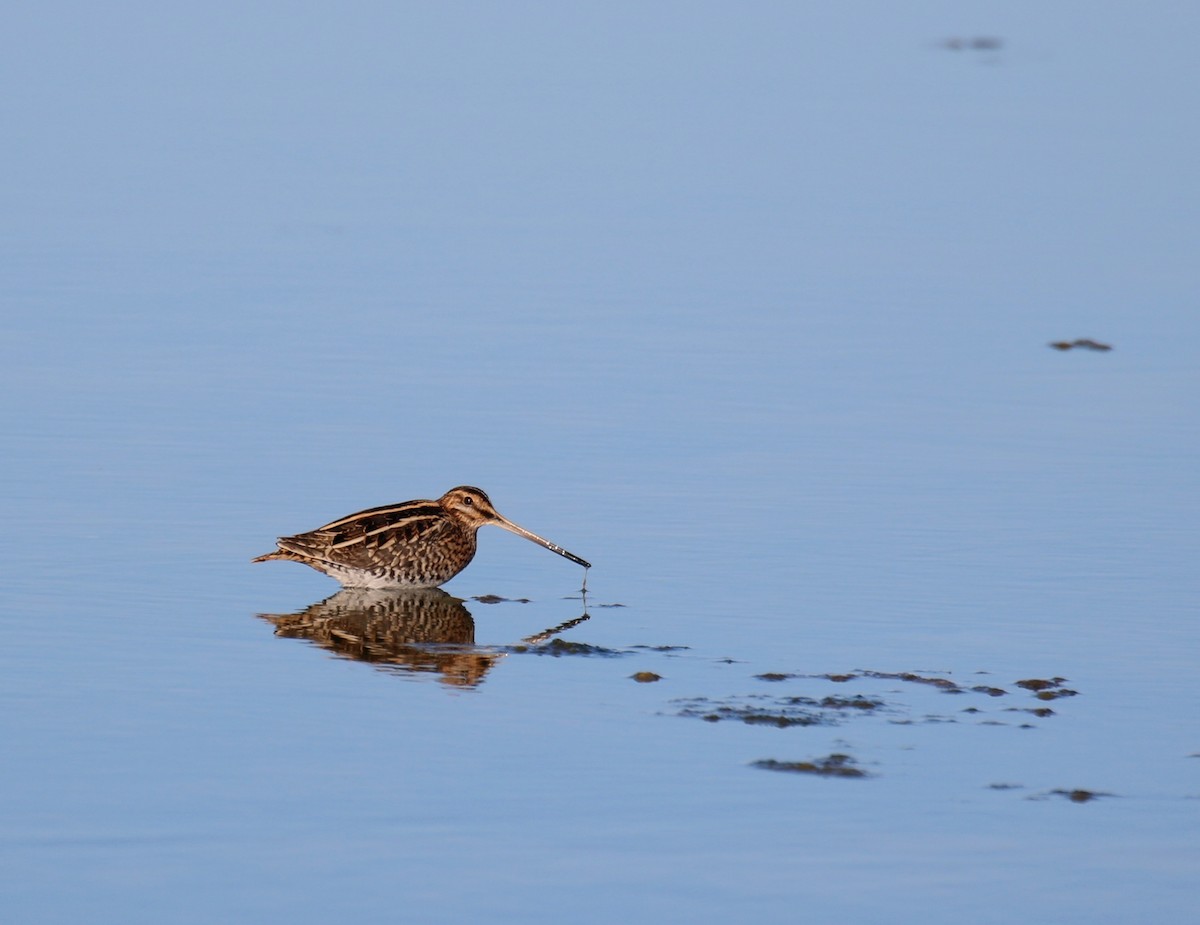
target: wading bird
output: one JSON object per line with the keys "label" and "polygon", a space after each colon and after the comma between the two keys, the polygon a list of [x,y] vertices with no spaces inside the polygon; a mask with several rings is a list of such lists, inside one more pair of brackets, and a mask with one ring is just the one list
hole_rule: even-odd
{"label": "wading bird", "polygon": [[440,586],[466,567],[476,554],[478,529],[484,525],[496,525],[533,541],[587,569],[590,563],[505,518],[496,511],[486,493],[476,487],[460,486],[450,490],[437,500],[417,500],[364,510],[309,532],[277,539],[278,549],[251,561],[285,560],[303,563],[334,578],[348,588],[395,589],[429,588]]}

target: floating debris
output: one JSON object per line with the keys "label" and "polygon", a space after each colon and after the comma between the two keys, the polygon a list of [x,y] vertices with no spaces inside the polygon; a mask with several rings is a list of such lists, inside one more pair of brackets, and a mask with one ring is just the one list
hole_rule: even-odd
{"label": "floating debris", "polygon": [[662,676],[650,671],[641,671],[629,676],[638,683],[651,683],[656,682],[662,679]]}
{"label": "floating debris", "polygon": [[1077,348],[1103,352],[1109,351],[1113,349],[1111,345],[1106,344],[1087,338],[1081,338],[1073,341],[1064,341],[1052,342],[1048,345],[1056,350],[1065,351]]}
{"label": "floating debris", "polygon": [[510,599],[494,594],[485,594],[487,595],[475,596],[470,599],[485,604],[496,604],[506,602],[510,602],[526,604],[532,602],[528,599]]}
{"label": "floating debris", "polygon": [[839,753],[834,753],[825,757],[811,761],[789,762],[768,759],[751,762],[751,766],[762,769],[785,772],[813,774],[820,776],[850,778],[864,778],[870,776],[867,772],[858,767],[851,756]]}

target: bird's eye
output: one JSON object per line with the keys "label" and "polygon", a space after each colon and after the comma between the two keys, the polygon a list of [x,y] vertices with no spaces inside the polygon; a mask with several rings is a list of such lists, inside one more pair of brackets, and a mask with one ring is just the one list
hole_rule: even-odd
{"label": "bird's eye", "polygon": [[463,503],[468,506],[473,505],[474,501],[473,497],[469,495],[465,495],[463,499]]}

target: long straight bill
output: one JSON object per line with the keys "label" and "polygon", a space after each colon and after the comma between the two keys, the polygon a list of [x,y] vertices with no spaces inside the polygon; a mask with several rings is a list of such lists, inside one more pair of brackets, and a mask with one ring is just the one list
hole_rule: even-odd
{"label": "long straight bill", "polygon": [[498,517],[493,523],[542,546],[582,566],[586,569],[590,569],[591,564],[561,547],[502,517]]}

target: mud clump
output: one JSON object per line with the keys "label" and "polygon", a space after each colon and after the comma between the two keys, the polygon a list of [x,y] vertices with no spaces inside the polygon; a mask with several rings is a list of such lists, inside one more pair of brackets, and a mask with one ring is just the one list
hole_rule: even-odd
{"label": "mud clump", "polygon": [[1015,685],[1023,689],[1035,692],[1051,688],[1057,687],[1064,683],[1067,679],[1059,677],[1051,679],[1028,679],[1015,681]]}
{"label": "mud clump", "polygon": [[1061,341],[1051,342],[1049,346],[1060,351],[1068,351],[1074,349],[1083,349],[1101,352],[1111,351],[1113,349],[1111,345],[1099,342],[1089,338],[1079,338],[1072,341]]}
{"label": "mud clump", "polygon": [[739,721],[749,725],[772,726],[778,728],[801,726],[829,725],[834,722],[830,716],[819,711],[816,702],[806,698],[790,698],[772,703],[764,703],[756,699],[748,703],[729,700],[722,702],[711,701],[707,698],[700,697],[676,701],[680,706],[677,715],[692,718],[700,718],[708,722]]}
{"label": "mud clump", "polygon": [[1004,696],[1008,693],[1004,689],[983,685],[971,687],[972,692],[987,694],[988,696],[995,697]]}
{"label": "mud clump", "polygon": [[661,680],[662,676],[650,671],[639,671],[629,677],[639,683],[652,683]]}
{"label": "mud clump", "polygon": [[861,695],[852,697],[825,696],[819,703],[822,708],[839,710],[852,709],[867,711],[879,709],[884,706],[883,701],[873,699]]}
{"label": "mud clump", "polygon": [[1057,789],[1050,791],[1050,795],[1064,797],[1072,802],[1079,803],[1083,803],[1090,802],[1099,798],[1112,796],[1112,794],[1076,788],[1071,790],[1061,789]]}
{"label": "mud clump", "polygon": [[1055,677],[1050,679],[1026,679],[1015,682],[1016,686],[1034,693],[1035,698],[1045,701],[1068,697],[1077,696],[1079,692],[1063,686],[1068,679],[1060,677]]}
{"label": "mud clump", "polygon": [[843,675],[839,676],[825,675],[829,680],[848,680],[859,677],[888,680],[898,680],[906,682],[933,686],[947,693],[962,693],[963,689],[951,679],[917,674],[912,672],[894,672],[864,671],[857,674]]}
{"label": "mud clump", "polygon": [[827,696],[820,699],[803,696],[791,696],[775,698],[760,694],[740,698],[732,697],[717,702],[704,697],[679,700],[680,708],[677,715],[688,717],[698,717],[710,722],[736,720],[752,725],[765,725],[783,728],[794,726],[837,725],[841,722],[839,716],[851,711],[866,713],[886,707],[884,701],[862,695],[844,696]]}
{"label": "mud clump", "polygon": [[557,657],[568,656],[601,657],[610,658],[623,657],[629,653],[588,644],[556,639],[542,645],[532,646],[525,650],[531,654]]}
{"label": "mud clump", "polygon": [[789,762],[772,759],[759,760],[751,763],[752,767],[768,770],[795,773],[811,774],[819,776],[847,778],[864,778],[869,776],[867,772],[858,767],[851,756],[839,753],[834,753],[822,758],[809,761]]}

